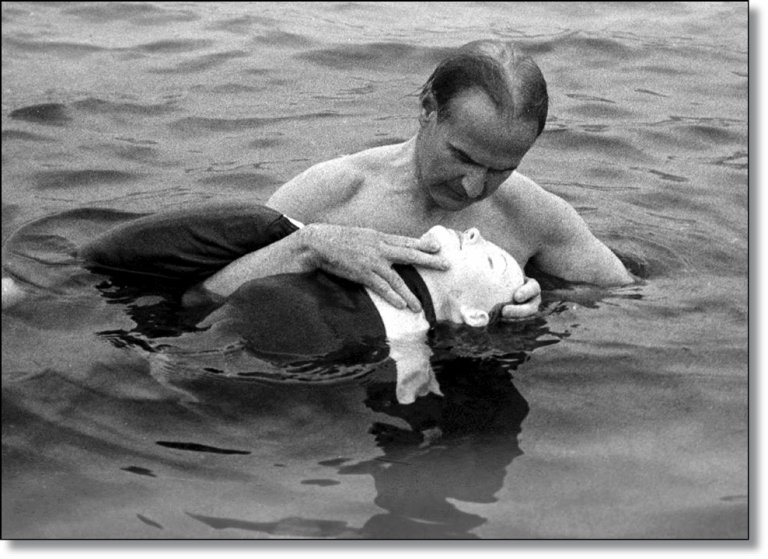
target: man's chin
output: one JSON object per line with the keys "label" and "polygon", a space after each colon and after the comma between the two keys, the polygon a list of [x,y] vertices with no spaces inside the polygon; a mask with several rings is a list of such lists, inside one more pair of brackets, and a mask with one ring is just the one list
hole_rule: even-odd
{"label": "man's chin", "polygon": [[473,201],[463,196],[460,197],[449,191],[438,191],[436,192],[432,192],[432,199],[437,206],[443,209],[451,211],[458,211],[464,209],[472,204]]}

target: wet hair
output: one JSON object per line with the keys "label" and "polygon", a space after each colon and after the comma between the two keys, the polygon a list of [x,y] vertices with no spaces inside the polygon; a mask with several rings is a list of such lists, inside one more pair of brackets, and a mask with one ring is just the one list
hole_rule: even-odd
{"label": "wet hair", "polygon": [[494,325],[501,320],[502,312],[503,307],[513,302],[511,300],[510,302],[500,303],[495,305],[489,312],[489,319],[488,326]]}
{"label": "wet hair", "polygon": [[423,107],[430,96],[435,100],[438,120],[450,117],[450,102],[461,93],[472,88],[478,88],[485,92],[498,109],[515,118],[534,120],[538,125],[537,136],[544,130],[548,109],[548,96],[546,82],[539,68],[530,56],[526,55],[513,44],[499,41],[476,41],[460,47],[441,61],[423,86],[419,97]]}

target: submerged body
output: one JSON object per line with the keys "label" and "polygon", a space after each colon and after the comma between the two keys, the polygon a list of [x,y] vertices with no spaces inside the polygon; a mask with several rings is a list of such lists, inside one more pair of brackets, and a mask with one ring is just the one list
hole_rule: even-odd
{"label": "submerged body", "polygon": [[[394,308],[364,286],[320,271],[270,275],[269,270],[252,269],[238,281],[229,297],[219,298],[195,283],[214,273],[223,261],[236,260],[237,255],[263,248],[298,233],[301,225],[266,206],[249,206],[209,207],[150,215],[110,230],[82,247],[79,253],[88,266],[101,271],[178,281],[181,286],[193,286],[184,296],[191,316],[205,317],[193,325],[195,330],[213,332],[212,340],[227,340],[256,358],[280,366],[290,366],[320,356],[332,366],[379,362],[389,356],[397,363],[398,400],[408,403],[425,389],[437,391],[429,361],[429,352],[423,350],[429,328],[440,320],[486,327],[496,307],[507,301],[523,282],[522,270],[510,255],[487,241],[473,228],[461,233],[438,226],[426,233],[441,247],[441,254],[452,263],[450,271],[419,270],[406,264],[395,269],[419,300],[424,310],[418,314]],[[213,373],[228,373],[210,366],[205,369]],[[236,374],[254,374],[243,370]]]}

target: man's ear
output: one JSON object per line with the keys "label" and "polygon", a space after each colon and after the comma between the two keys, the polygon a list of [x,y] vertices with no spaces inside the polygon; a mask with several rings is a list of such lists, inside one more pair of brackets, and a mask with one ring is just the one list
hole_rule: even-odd
{"label": "man's ear", "polygon": [[488,325],[490,318],[489,313],[483,310],[463,305],[460,308],[460,314],[464,323],[472,327],[483,327]]}

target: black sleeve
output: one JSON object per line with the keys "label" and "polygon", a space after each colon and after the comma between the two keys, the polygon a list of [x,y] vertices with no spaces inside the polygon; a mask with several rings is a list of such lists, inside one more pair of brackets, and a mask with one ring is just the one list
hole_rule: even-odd
{"label": "black sleeve", "polygon": [[100,268],[115,272],[153,276],[193,283],[203,280],[238,258],[283,238],[299,228],[277,211],[259,204],[219,204],[159,213],[139,218],[114,228],[80,248],[79,253],[89,267]]}

